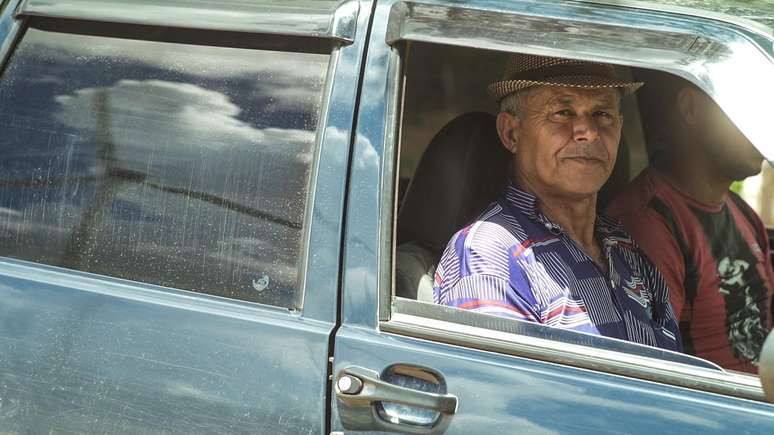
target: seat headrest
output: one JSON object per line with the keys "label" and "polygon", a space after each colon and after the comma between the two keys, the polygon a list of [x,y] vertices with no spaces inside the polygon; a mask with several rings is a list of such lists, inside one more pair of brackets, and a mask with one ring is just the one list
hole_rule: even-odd
{"label": "seat headrest", "polygon": [[398,244],[413,241],[438,255],[442,252],[452,235],[483,211],[486,206],[501,195],[508,183],[511,155],[502,145],[497,134],[495,116],[479,111],[461,115],[447,123],[435,136],[421,158],[408,188],[398,215],[397,238]]}

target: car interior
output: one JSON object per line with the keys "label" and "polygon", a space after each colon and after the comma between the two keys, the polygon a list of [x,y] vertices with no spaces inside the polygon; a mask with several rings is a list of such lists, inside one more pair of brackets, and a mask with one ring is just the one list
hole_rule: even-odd
{"label": "car interior", "polygon": [[[509,155],[500,143],[495,130],[496,103],[485,93],[486,85],[500,78],[507,53],[423,43],[409,42],[402,48],[404,63],[404,84],[398,165],[398,188],[396,196],[396,214],[394,296],[432,303],[432,289],[435,266],[451,236],[474,218],[491,202],[497,199],[507,184],[509,170]],[[598,209],[602,210],[614,196],[646,167],[653,152],[646,144],[655,142],[658,131],[659,99],[647,83],[658,83],[658,78],[666,73],[660,71],[618,67],[618,76],[646,83],[636,94],[625,97],[621,103],[625,119],[619,151],[614,170],[598,196]],[[774,233],[769,227],[769,244]]]}
{"label": "car interior", "polygon": [[[502,146],[495,130],[496,103],[486,94],[485,87],[498,78],[508,54],[455,47],[418,43],[411,43],[406,47],[405,86],[400,148],[395,266],[395,295],[432,303],[432,282],[435,265],[452,234],[465,225],[500,195],[507,184],[510,171],[509,154]],[[636,101],[630,96],[624,99],[625,124],[622,141],[614,171],[600,193],[599,208],[603,207],[631,178],[647,165],[647,154]],[[631,72],[622,68],[619,74],[631,77]]]}

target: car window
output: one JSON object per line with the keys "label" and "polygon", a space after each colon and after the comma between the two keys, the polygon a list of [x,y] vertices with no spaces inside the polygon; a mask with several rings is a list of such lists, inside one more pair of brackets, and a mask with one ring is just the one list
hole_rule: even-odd
{"label": "car window", "polygon": [[[510,178],[509,154],[505,152],[495,132],[496,105],[486,93],[486,85],[498,79],[510,54],[411,41],[404,48],[404,86],[398,179],[394,290],[397,297],[433,304],[438,301],[438,283],[445,279],[442,258],[447,258],[448,244],[457,230],[476,231],[472,224],[484,211],[493,210],[491,203],[500,198]],[[726,264],[741,264],[737,258],[726,259],[720,245],[737,241],[729,231],[717,233],[707,229],[708,242],[694,248],[717,258],[717,262],[696,263],[699,272],[697,288],[703,293],[717,272],[721,274],[720,288],[729,292],[724,301],[706,302],[706,294],[692,300],[690,284],[669,291],[688,294],[681,303],[679,331],[685,335],[685,354],[701,356],[711,362],[687,361],[691,364],[721,365],[728,369],[755,373],[754,359],[768,331],[769,305],[765,281],[747,289],[735,286],[735,281],[753,279],[758,275],[723,275],[732,272]],[[618,76],[646,82],[647,90],[622,99],[624,125],[615,168],[598,195],[599,213],[606,214],[606,204],[615,202],[615,212],[640,250],[650,258],[653,266],[665,267],[664,256],[652,250],[649,237],[664,239],[665,234],[629,229],[630,219],[619,215],[621,209],[627,210],[627,186],[652,164],[648,143],[664,132],[665,120],[652,114],[669,112],[658,100],[663,98],[664,74],[642,69],[618,68]],[[438,319],[463,319],[502,331],[518,330],[522,334],[630,353],[679,360],[672,354],[585,336],[571,333],[543,332],[537,328],[487,321],[472,315],[459,315],[419,308],[398,299],[393,306],[404,313]],[[693,325],[706,325],[707,316],[693,315],[690,308],[694,304],[722,309],[732,319],[747,319],[729,325],[730,343],[735,357],[714,354],[702,348],[708,340],[723,341],[726,331],[724,315],[715,319],[722,337],[706,338]],[[722,216],[712,213],[697,216],[705,226],[715,225]],[[675,281],[670,269],[660,271],[669,287],[683,286],[683,281]],[[747,362],[729,362],[740,355],[747,355]],[[631,195],[631,207],[639,207],[635,202],[640,195]],[[465,248],[458,241],[454,251],[467,250],[467,238]],[[706,233],[698,232],[685,235],[692,239]],[[754,236],[748,236],[744,242],[757,243]],[[672,234],[681,239],[681,227]],[[694,265],[693,259],[686,257],[686,264]],[[693,337],[698,339],[698,348],[694,348]],[[478,310],[478,306],[476,302],[467,304]],[[749,179],[743,186],[753,186]],[[754,259],[743,258],[750,264]]]}
{"label": "car window", "polygon": [[204,33],[193,41],[174,41],[175,31],[155,31],[149,41],[98,32],[81,32],[82,27],[65,28],[31,23],[10,60],[0,82],[0,123],[2,127],[0,172],[0,255],[140,282],[291,308],[299,306],[298,280],[310,176],[329,54],[291,49],[293,45],[264,36],[262,50],[200,44],[213,34]]}
{"label": "car window", "polygon": [[[511,54],[500,52],[409,41],[404,49],[405,92],[403,96],[397,210],[395,296],[435,304],[434,289],[442,278],[439,261],[455,233],[475,221],[505,191],[511,177],[509,161],[510,157],[497,136],[494,119],[499,107],[486,92],[487,85],[500,78]],[[623,135],[624,146],[611,179],[603,189],[608,200],[630,180],[630,168],[647,166],[647,159],[637,111],[636,97],[630,96],[622,100],[622,109],[627,120]],[[654,354],[641,346],[626,346],[598,337],[591,338],[584,334],[541,332],[541,328],[521,326],[500,326],[505,330],[516,329],[520,332],[562,341],[641,354]],[[623,77],[631,77],[630,70],[622,68],[617,72]],[[666,351],[658,357],[671,358]],[[487,325],[491,327],[496,323],[488,320]],[[409,306],[401,301],[400,308]]]}

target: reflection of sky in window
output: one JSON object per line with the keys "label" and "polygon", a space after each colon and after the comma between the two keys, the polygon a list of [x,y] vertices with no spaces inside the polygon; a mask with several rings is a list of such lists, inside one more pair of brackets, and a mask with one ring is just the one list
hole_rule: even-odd
{"label": "reflection of sky in window", "polygon": [[[305,171],[312,152],[316,110],[319,106],[327,56],[199,46],[55,34],[30,29],[4,80],[8,83],[0,88],[4,111],[27,117],[23,122],[54,132],[63,140],[77,139],[81,152],[92,155],[96,128],[95,95],[100,90],[105,90],[111,111],[111,133],[121,165],[130,169],[150,170],[152,175],[165,174],[164,183],[189,184],[191,160],[198,160],[208,177],[198,177],[199,182],[209,181],[213,186],[190,186],[200,190],[223,192],[222,182],[235,172],[251,176],[258,161],[268,157],[289,160],[278,164],[288,179],[304,179],[291,172]],[[27,149],[27,153],[42,157],[52,151],[43,137],[25,141],[32,147],[45,147],[47,151]],[[270,177],[264,177],[265,194],[285,196],[282,186]],[[69,170],[92,171],[95,162],[71,157]],[[288,186],[297,192],[303,186]],[[256,183],[244,182],[245,187]]]}
{"label": "reflection of sky in window", "polygon": [[[90,219],[89,240],[82,243],[98,244],[101,252],[72,267],[110,275],[192,289],[224,289],[214,293],[255,300],[249,293],[251,283],[270,271],[273,286],[294,287],[306,193],[327,64],[327,55],[187,45],[56,33],[29,28],[0,82],[0,123],[5,131],[0,143],[5,158],[0,161],[4,184],[0,189],[0,235],[27,242],[2,254],[68,266],[62,255],[72,250],[74,228]],[[121,271],[103,260],[122,257]],[[90,206],[104,214],[87,217]],[[100,189],[110,199],[100,204]],[[289,301],[273,301],[286,306]]]}

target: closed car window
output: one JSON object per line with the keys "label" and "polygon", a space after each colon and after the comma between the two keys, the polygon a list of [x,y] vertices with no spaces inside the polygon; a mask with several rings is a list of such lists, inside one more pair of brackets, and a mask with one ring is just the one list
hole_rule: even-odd
{"label": "closed car window", "polygon": [[147,283],[291,308],[298,305],[297,282],[310,171],[329,55],[316,53],[248,49],[84,35],[33,28],[26,31],[0,81],[0,149],[0,255]]}

